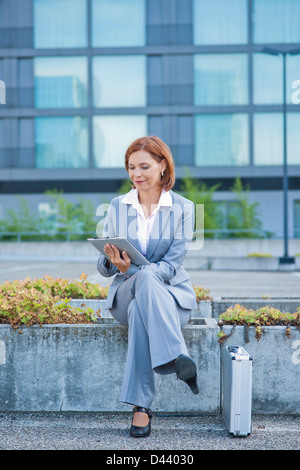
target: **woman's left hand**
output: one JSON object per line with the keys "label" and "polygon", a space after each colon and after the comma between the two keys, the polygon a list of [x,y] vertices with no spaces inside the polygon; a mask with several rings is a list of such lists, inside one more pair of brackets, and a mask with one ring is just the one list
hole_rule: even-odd
{"label": "woman's left hand", "polygon": [[122,253],[122,259],[119,250],[113,245],[105,244],[104,249],[105,253],[109,256],[111,262],[118,268],[121,273],[125,273],[129,268],[131,264],[131,260],[128,255],[124,250]]}

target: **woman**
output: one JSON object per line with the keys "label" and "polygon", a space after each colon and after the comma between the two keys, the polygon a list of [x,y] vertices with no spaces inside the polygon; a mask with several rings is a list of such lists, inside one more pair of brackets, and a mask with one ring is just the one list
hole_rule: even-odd
{"label": "woman", "polygon": [[129,193],[113,199],[109,207],[105,221],[103,236],[125,236],[151,263],[147,265],[135,266],[124,251],[121,255],[114,245],[105,245],[105,251],[110,261],[100,254],[97,266],[100,273],[106,277],[116,275],[110,287],[107,300],[107,307],[113,316],[120,324],[128,326],[128,350],[123,383],[119,401],[134,405],[130,435],[134,437],[149,436],[151,428],[151,416],[150,407],[155,394],[154,379],[154,371],[161,374],[176,373],[177,378],[185,381],[194,393],[198,393],[196,364],[188,355],[181,328],[189,320],[192,309],[196,308],[196,297],[188,275],[183,268],[183,261],[193,234],[194,220],[194,203],[171,191],[175,181],[174,163],[170,149],[162,140],[155,136],[138,138],[127,149],[125,157],[125,166],[134,187]]}

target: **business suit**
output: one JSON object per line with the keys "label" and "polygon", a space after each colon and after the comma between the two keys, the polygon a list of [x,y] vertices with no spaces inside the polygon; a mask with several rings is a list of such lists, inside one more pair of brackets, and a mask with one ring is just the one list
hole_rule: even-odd
{"label": "business suit", "polygon": [[[188,275],[184,269],[182,264],[192,237],[194,222],[194,203],[171,191],[172,207],[161,207],[156,215],[150,236],[146,257],[152,264],[139,267],[132,264],[123,275],[112,263],[107,268],[104,255],[100,254],[97,265],[99,272],[106,277],[116,275],[109,290],[106,306],[120,323],[128,326],[128,351],[123,384],[120,396],[120,401],[144,407],[149,409],[155,394],[153,371],[160,373],[174,373],[174,359],[181,354],[188,354],[180,327],[188,321],[192,309],[196,307],[196,297]],[[113,199],[108,209],[104,227],[103,236],[123,236],[140,250],[136,229],[136,211],[130,204],[122,204],[123,195]]]}

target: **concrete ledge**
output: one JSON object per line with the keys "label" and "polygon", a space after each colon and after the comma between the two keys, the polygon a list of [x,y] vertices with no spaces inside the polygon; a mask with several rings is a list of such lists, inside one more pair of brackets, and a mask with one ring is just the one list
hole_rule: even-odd
{"label": "concrete ledge", "polygon": [[[9,325],[0,325],[0,380],[1,386],[0,411],[128,411],[128,405],[119,403],[119,397],[127,351],[127,328],[122,327],[111,318],[102,318],[100,323],[83,325],[51,325],[24,327],[21,334]],[[226,335],[232,333],[225,344],[243,346],[253,358],[253,413],[300,415],[299,387],[300,379],[300,334],[296,327],[291,327],[291,338],[286,337],[286,328],[282,326],[264,327],[264,334],[258,343],[254,327],[247,328],[240,326],[233,327],[224,325],[222,329]],[[194,318],[182,329],[189,352],[197,364],[200,393],[194,396],[183,382],[176,380],[175,374],[164,376],[155,374],[157,393],[152,407],[153,411],[185,413],[216,414],[221,412],[223,355],[224,346],[218,342],[219,326],[214,318],[198,319]]]}
{"label": "concrete ledge", "polygon": [[[256,310],[261,307],[267,306],[271,306],[285,312],[294,313],[300,305],[300,297],[290,298],[272,298],[268,299],[256,298],[225,298],[216,298],[212,300],[202,300],[197,303],[197,308],[192,311],[192,319],[214,318],[214,319],[218,320],[219,316],[227,310],[231,305],[239,304],[247,308]],[[103,318],[112,318],[109,310],[105,309],[105,300],[89,299],[71,299],[70,304],[76,307],[80,307],[82,303],[94,310],[95,313],[99,309],[101,316],[100,323]]]}
{"label": "concrete ledge", "polygon": [[[300,256],[295,256],[295,263],[291,265],[280,265],[279,259],[283,254],[283,240],[279,239],[243,239],[221,240],[212,240],[206,239],[204,244],[196,242],[190,245],[190,248],[184,261],[185,268],[189,270],[243,270],[258,271],[262,270],[271,271],[300,271]],[[57,262],[65,261],[72,262],[89,262],[96,263],[98,258],[97,251],[88,242],[82,241],[57,241],[51,242],[44,241],[36,242],[32,241],[16,242],[0,242],[0,261],[16,261]],[[291,239],[289,243],[291,257],[300,252],[300,239]],[[265,253],[272,255],[272,258],[257,258],[247,257],[247,255],[254,252]]]}
{"label": "concrete ledge", "polygon": [[[21,335],[9,325],[0,325],[0,379],[1,384],[0,411],[129,411],[128,405],[119,403],[119,397],[127,351],[127,329],[120,326],[114,321],[105,317],[101,323],[84,325],[51,325],[24,327]],[[195,320],[182,329],[188,348],[198,367],[200,393],[196,397],[182,381],[177,381],[175,374],[167,376],[155,375],[157,391],[155,400],[152,407],[153,411],[176,412],[194,412],[206,414],[216,414],[220,412],[220,349],[217,337],[218,329],[216,321],[212,319]]]}
{"label": "concrete ledge", "polygon": [[[286,329],[285,326],[273,326],[263,327],[264,333],[259,342],[255,337],[255,327],[250,327],[236,326],[233,333],[224,344],[229,345],[242,345],[253,358],[253,376],[252,399],[252,407],[253,413],[262,414],[273,414],[300,415],[300,409],[299,390],[300,378],[300,334],[296,327],[291,327],[291,336],[289,339],[285,333]],[[226,335],[232,333],[233,326],[226,325],[222,329]],[[222,351],[221,358],[223,365],[223,359],[224,345],[221,346]]]}

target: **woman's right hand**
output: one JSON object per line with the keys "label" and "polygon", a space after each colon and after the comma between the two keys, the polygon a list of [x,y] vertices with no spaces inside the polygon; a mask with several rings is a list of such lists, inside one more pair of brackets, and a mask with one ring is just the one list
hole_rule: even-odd
{"label": "woman's right hand", "polygon": [[122,253],[122,257],[124,258],[121,258],[119,250],[113,245],[105,244],[104,249],[105,253],[109,256],[110,260],[117,268],[121,273],[125,273],[129,268],[131,264],[131,260],[128,255],[124,250]]}

